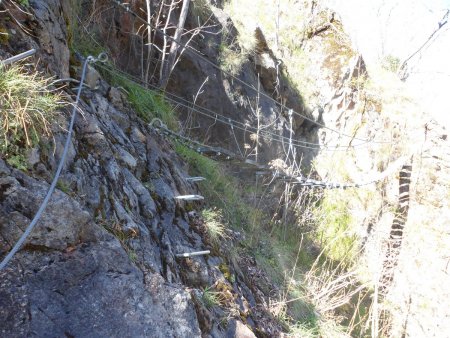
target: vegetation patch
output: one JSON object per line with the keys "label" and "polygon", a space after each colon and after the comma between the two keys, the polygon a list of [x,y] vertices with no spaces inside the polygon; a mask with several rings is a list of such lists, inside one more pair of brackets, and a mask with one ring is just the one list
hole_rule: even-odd
{"label": "vegetation patch", "polygon": [[149,123],[154,118],[160,118],[170,129],[175,130],[178,128],[178,124],[175,110],[166,101],[163,95],[156,90],[152,90],[131,79],[126,75],[118,71],[109,65],[109,66],[99,68],[101,74],[109,84],[123,89],[127,94],[128,101],[141,119],[145,122]]}
{"label": "vegetation patch", "polygon": [[221,69],[229,73],[234,76],[239,74],[245,62],[248,61],[249,52],[240,49],[233,45],[228,45],[223,41],[219,47],[219,62]]}
{"label": "vegetation patch", "polygon": [[242,200],[241,193],[242,189],[240,188],[236,179],[226,174],[218,163],[208,158],[181,144],[175,144],[175,151],[189,164],[192,175],[205,177],[205,181],[199,183],[201,190],[207,201],[208,207],[215,207],[220,210],[224,220],[228,224],[237,229],[249,228],[253,222],[263,221],[263,214],[250,206]]}
{"label": "vegetation patch", "polygon": [[57,114],[57,109],[64,105],[62,94],[51,88],[51,78],[46,78],[35,71],[29,71],[23,66],[15,65],[11,67],[0,67],[0,114],[1,118],[0,129],[0,151],[6,159],[8,163],[22,170],[26,169],[25,149],[34,147],[38,144],[41,136],[50,136],[52,132],[51,129],[51,124]]}
{"label": "vegetation patch", "polygon": [[0,27],[0,44],[7,44],[9,40],[9,34],[6,28]]}
{"label": "vegetation patch", "polygon": [[324,248],[325,252],[328,257],[337,261],[346,261],[351,262],[356,258],[357,244],[357,238],[354,232],[352,224],[352,216],[349,207],[349,203],[345,198],[344,194],[338,191],[326,191],[324,197],[319,206],[315,209],[314,214],[316,220],[318,220],[318,226],[316,234],[316,241],[318,241],[319,247]]}
{"label": "vegetation patch", "polygon": [[211,290],[213,289],[211,288],[206,288],[203,292],[202,297],[201,299],[204,306],[209,309],[215,306],[220,306],[221,302],[221,297],[219,292]]}
{"label": "vegetation patch", "polygon": [[226,233],[226,227],[223,223],[222,211],[215,208],[211,208],[207,209],[203,209],[201,213],[208,236],[210,240],[213,244],[218,245],[220,241],[228,237]]}
{"label": "vegetation patch", "polygon": [[[206,180],[200,183],[202,193],[206,198],[209,208],[204,212],[204,216],[207,221],[217,222],[218,210],[226,223],[244,232],[246,239],[240,243],[242,248],[234,247],[238,253],[242,250],[247,254],[255,257],[258,266],[267,273],[271,281],[279,285],[285,285],[284,298],[277,301],[275,306],[271,309],[273,313],[285,326],[287,330],[294,334],[301,332],[321,332],[320,321],[306,292],[301,289],[298,284],[304,274],[313,265],[315,258],[303,247],[298,227],[290,226],[286,235],[281,226],[271,227],[266,214],[252,205],[241,194],[250,188],[238,185],[236,180],[226,174],[217,162],[211,160],[182,145],[176,144],[176,151],[189,163],[192,175],[204,176]],[[228,265],[223,264],[218,268],[230,282],[234,282],[234,276],[230,272]],[[206,303],[215,303],[209,299],[217,295],[206,292]],[[292,285],[292,280],[298,281]],[[269,294],[271,290],[266,290]]]}

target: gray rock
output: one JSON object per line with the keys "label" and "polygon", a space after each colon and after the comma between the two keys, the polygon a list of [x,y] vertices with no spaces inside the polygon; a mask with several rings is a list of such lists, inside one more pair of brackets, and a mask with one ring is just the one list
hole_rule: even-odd
{"label": "gray rock", "polygon": [[[75,250],[68,253],[54,252],[37,252],[33,255],[18,255],[22,269],[14,264],[0,273],[0,335],[7,337],[23,336],[54,337],[68,336],[91,337],[200,337],[195,310],[190,302],[190,295],[181,289],[165,285],[161,279],[156,276],[146,276],[145,281],[141,272],[131,264],[117,240],[78,246]],[[35,268],[37,261],[41,266],[40,270]]]}
{"label": "gray rock", "polygon": [[0,176],[9,175],[11,171],[10,170],[7,166],[5,162],[0,158]]}
{"label": "gray rock", "polygon": [[123,173],[127,182],[129,183],[133,190],[136,194],[138,198],[140,209],[140,211],[145,218],[152,219],[156,214],[156,206],[147,188],[144,187],[142,183],[133,176],[130,171],[125,169]]}
{"label": "gray rock", "polygon": [[108,98],[113,105],[117,108],[120,109],[124,109],[124,102],[126,101],[126,97],[125,96],[119,88],[114,87],[110,87],[109,91],[108,92]]}
{"label": "gray rock", "polygon": [[120,146],[116,148],[117,150],[118,156],[122,163],[126,165],[129,168],[133,170],[135,169],[137,165],[137,161],[131,154],[121,147]]}
{"label": "gray rock", "polygon": [[122,231],[128,236],[134,236],[138,234],[139,234],[139,227],[133,219],[128,213],[119,201],[115,198],[113,198],[112,204],[114,208],[116,216],[117,216],[118,220],[120,220],[121,226]]}
{"label": "gray rock", "polygon": [[56,0],[44,0],[42,1],[34,1],[30,2],[34,10],[34,16],[38,22],[38,26],[35,32],[36,35],[43,51],[49,55],[46,58],[50,57],[52,61],[48,63],[49,67],[62,78],[66,78],[69,77],[69,63],[70,53],[67,42],[67,25],[62,14],[64,12],[60,1]]}
{"label": "gray rock", "polygon": [[98,85],[99,81],[100,81],[101,77],[97,70],[91,66],[89,65],[88,64],[86,71],[85,77],[85,81],[86,85],[90,87],[91,89],[95,89]]}
{"label": "gray rock", "polygon": [[38,148],[31,148],[27,153],[27,161],[29,165],[29,166],[33,167],[36,164],[40,162],[40,152]]}
{"label": "gray rock", "polygon": [[146,137],[137,127],[133,127],[130,136],[130,140],[131,140],[136,150],[137,154],[137,155],[142,161],[146,161],[147,157],[146,156],[146,145],[145,147],[146,141]]}
{"label": "gray rock", "polygon": [[228,327],[228,329],[226,335],[227,338],[256,338],[256,337],[252,331],[240,321],[238,321],[234,319],[233,319],[229,322]]}
{"label": "gray rock", "polygon": [[[87,234],[86,228],[90,218],[89,214],[81,209],[80,205],[75,201],[62,192],[55,191],[40,219],[39,223],[27,240],[28,245],[31,245],[60,250],[64,249],[71,245],[78,243],[82,234]],[[9,236],[17,237],[16,241],[21,234],[16,233],[25,229],[39,208],[49,187],[47,183],[39,182],[23,175],[19,180],[13,177],[8,177],[0,178],[0,191],[2,191],[0,210],[4,216],[0,233],[5,239]]]}

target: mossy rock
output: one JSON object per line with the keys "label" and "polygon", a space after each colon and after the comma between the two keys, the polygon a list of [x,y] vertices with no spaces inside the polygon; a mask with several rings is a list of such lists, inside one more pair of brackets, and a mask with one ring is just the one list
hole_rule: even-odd
{"label": "mossy rock", "polygon": [[230,269],[228,265],[224,263],[223,263],[219,265],[219,269],[223,274],[226,279],[227,280],[231,283],[234,283],[235,281],[235,275],[230,272]]}
{"label": "mossy rock", "polygon": [[6,28],[0,27],[0,45],[4,45],[8,44],[9,40],[9,34]]}

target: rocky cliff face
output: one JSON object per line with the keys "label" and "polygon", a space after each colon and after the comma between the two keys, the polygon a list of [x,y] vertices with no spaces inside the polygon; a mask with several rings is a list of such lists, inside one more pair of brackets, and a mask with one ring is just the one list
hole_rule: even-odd
{"label": "rocky cliff face", "polygon": [[[73,137],[60,183],[39,223],[23,247],[6,268],[0,272],[0,334],[6,337],[38,336],[65,337],[198,337],[202,335],[217,337],[253,337],[252,330],[263,336],[273,336],[283,329],[264,311],[265,296],[258,286],[264,279],[250,284],[252,272],[258,271],[253,260],[243,257],[241,268],[249,272],[245,279],[238,275],[234,281],[228,280],[219,266],[229,263],[221,250],[210,255],[191,258],[176,258],[176,254],[213,248],[197,225],[200,220],[194,211],[202,206],[175,201],[175,196],[198,193],[196,185],[187,181],[188,174],[182,161],[175,153],[171,144],[140,120],[119,91],[100,78],[98,88],[84,88]],[[55,125],[54,144],[49,140],[30,152],[28,171],[16,170],[0,158],[0,257],[4,257],[20,236],[38,209],[60,158],[66,133]],[[5,57],[33,47],[37,49],[37,56],[29,61],[41,60],[41,65],[60,77],[69,77],[70,60],[68,22],[73,10],[66,2],[49,1],[30,1],[27,15],[9,0],[3,4],[8,11],[0,21],[11,36],[0,48],[0,56]],[[223,89],[231,80],[221,78],[204,64],[186,57],[180,64],[169,87],[189,97],[197,87],[198,81],[208,75],[210,88],[205,104],[215,108],[221,107],[232,116],[238,112],[238,107],[229,96],[232,91]],[[229,295],[227,302],[236,312],[233,319],[223,322],[225,313],[205,307],[200,289],[216,284]],[[256,82],[255,72],[248,66],[241,76]],[[67,125],[67,115],[61,114],[60,125]],[[230,241],[236,241],[240,235],[230,232]],[[267,112],[276,108],[269,101]],[[228,142],[218,139],[220,145]]]}
{"label": "rocky cliff face", "polygon": [[[184,27],[187,33],[182,37],[182,43],[190,45],[193,49],[180,49],[182,56],[178,61],[166,88],[167,93],[176,95],[205,109],[226,117],[225,124],[213,116],[208,117],[188,108],[178,108],[181,121],[185,123],[186,133],[214,145],[221,146],[253,160],[257,159],[261,164],[278,157],[285,157],[284,143],[260,137],[258,146],[254,139],[255,130],[232,128],[226,124],[228,118],[249,126],[271,126],[265,130],[281,137],[289,137],[289,126],[288,112],[290,108],[313,119],[311,113],[304,105],[301,95],[292,88],[286,76],[286,70],[268,46],[261,30],[256,29],[252,38],[256,41],[256,49],[251,55],[243,56],[237,71],[223,71],[223,55],[225,50],[239,58],[243,52],[236,43],[238,33],[229,17],[218,7],[206,6],[201,2],[191,2],[189,13]],[[157,84],[159,80],[161,46],[165,43],[169,46],[171,41],[161,31],[165,26],[161,24],[151,37],[152,44],[159,46],[148,51],[148,37],[143,32],[146,28],[146,23],[127,12],[121,7],[111,6],[109,1],[102,1],[97,4],[97,11],[102,14],[85,23],[92,37],[103,43],[113,61],[121,69],[139,77],[147,72],[146,66],[149,62],[152,68],[147,79],[150,83]],[[309,142],[317,142],[317,135],[310,122],[306,121],[299,115],[294,115],[292,127],[298,139]],[[164,7],[157,17],[169,19],[169,26],[176,26],[179,15],[179,7],[170,12],[168,8]],[[302,154],[298,154],[307,165],[316,153],[312,149],[304,148]],[[140,8],[144,6],[140,1],[130,5],[132,12],[140,13]],[[152,13],[158,13],[160,1],[151,1]],[[256,146],[259,150],[258,158],[251,152]],[[173,28],[166,28],[166,33],[173,34]],[[248,149],[243,149],[243,144],[248,144]],[[86,6],[87,10],[85,16],[89,13],[90,7]],[[215,66],[222,64],[222,69]]]}
{"label": "rocky cliff face", "polygon": [[[280,292],[248,254],[230,254],[245,239],[243,234],[229,229],[219,246],[206,233],[205,222],[199,215],[203,203],[178,201],[176,196],[203,193],[189,179],[188,165],[177,155],[173,143],[149,126],[129,100],[130,94],[99,68],[90,65],[66,162],[59,185],[41,219],[23,247],[0,275],[0,336],[11,337],[35,336],[68,337],[278,337],[285,329],[268,311],[269,297],[278,299]],[[364,90],[368,77],[364,61],[351,46],[339,20],[333,13],[315,13],[316,21],[302,43],[307,55],[306,80],[311,82],[313,102],[322,108],[311,112],[305,107],[301,95],[291,88],[284,66],[270,48],[261,29],[254,30],[255,50],[242,58],[240,47],[235,41],[238,33],[229,17],[220,9],[223,1],[209,1],[217,7],[207,6],[200,0],[191,3],[182,40],[195,48],[195,53],[183,49],[166,87],[167,98],[177,96],[190,102],[187,106],[173,106],[179,114],[179,129],[185,135],[214,146],[221,147],[265,165],[270,160],[286,158],[286,137],[290,136],[289,108],[308,117],[293,116],[292,127],[296,140],[347,147],[344,152],[317,152],[317,147],[298,147],[297,157],[306,167],[315,159],[317,173],[330,180],[363,181],[369,172],[379,173],[403,151],[400,135],[401,119],[384,115],[375,90]],[[111,65],[141,80],[146,78],[145,87],[157,86],[162,62],[161,52],[165,37],[158,29],[147,35],[145,23],[112,1],[30,1],[30,7],[22,8],[11,0],[1,2],[0,33],[7,33],[7,39],[0,35],[0,59],[5,58],[34,47],[38,53],[28,61],[59,78],[80,78],[81,54],[107,52]],[[5,154],[0,155],[0,258],[4,257],[21,235],[40,206],[60,159],[67,131],[68,112],[63,110],[53,126],[53,138],[45,138],[27,154],[27,170],[19,170],[8,164]],[[160,7],[161,1],[150,1],[150,9],[162,29],[168,20],[167,33],[172,36],[180,8]],[[351,148],[357,141],[343,133],[371,140],[380,137],[380,130],[392,127],[393,149],[384,149],[382,144]],[[384,209],[384,195],[396,190],[390,181],[368,191],[367,203]],[[224,63],[224,51],[241,57],[238,71],[223,70],[214,65]],[[360,211],[358,225],[370,240],[374,221]],[[131,1],[128,9],[145,17],[146,1]],[[183,258],[176,255],[210,249],[210,255]],[[210,297],[220,293],[219,306],[211,306],[206,298]],[[67,101],[73,101],[75,89],[65,86]],[[256,135],[255,125],[271,133],[270,137]],[[281,209],[279,200],[270,197],[267,206]],[[192,101],[211,114],[207,116],[195,111]],[[243,129],[231,128],[227,119],[237,121]],[[314,121],[334,127],[334,131],[319,127]],[[438,139],[446,141],[446,133],[439,131]],[[370,215],[369,205],[359,207]],[[425,138],[431,129],[430,123],[425,129]],[[445,154],[433,153],[433,157],[443,158]],[[389,203],[396,203],[396,192]]]}

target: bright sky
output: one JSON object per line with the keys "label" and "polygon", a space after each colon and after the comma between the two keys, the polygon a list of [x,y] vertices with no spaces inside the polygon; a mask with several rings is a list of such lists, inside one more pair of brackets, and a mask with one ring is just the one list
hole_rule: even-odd
{"label": "bright sky", "polygon": [[[437,27],[446,10],[450,8],[450,0],[329,0],[330,6],[339,13],[355,44],[369,63],[387,55],[397,56],[402,60],[410,55],[421,46]],[[450,128],[450,104],[448,104],[450,89],[450,21],[439,33],[435,41],[418,57],[413,58],[410,64],[414,67],[411,75],[406,82],[411,89],[432,115],[442,123]]]}

